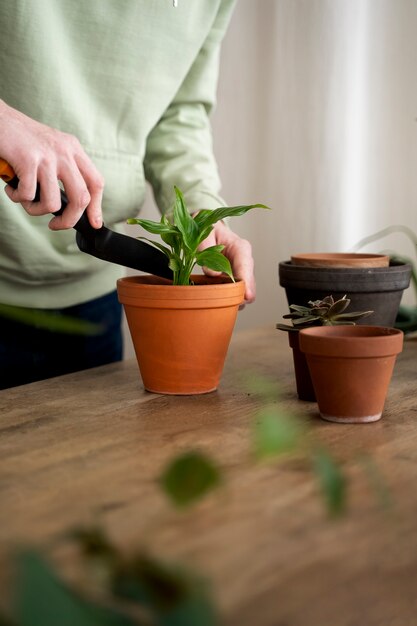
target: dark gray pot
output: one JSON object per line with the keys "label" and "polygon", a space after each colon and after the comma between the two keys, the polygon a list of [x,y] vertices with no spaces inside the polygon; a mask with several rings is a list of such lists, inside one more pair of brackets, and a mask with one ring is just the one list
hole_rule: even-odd
{"label": "dark gray pot", "polygon": [[307,305],[308,301],[322,299],[326,296],[331,295],[337,300],[346,295],[352,301],[347,312],[374,310],[372,315],[357,322],[359,324],[386,326],[393,327],[403,292],[409,286],[411,274],[411,265],[404,263],[391,261],[390,266],[381,268],[318,268],[294,265],[289,261],[279,262],[279,284],[285,288],[288,304]]}

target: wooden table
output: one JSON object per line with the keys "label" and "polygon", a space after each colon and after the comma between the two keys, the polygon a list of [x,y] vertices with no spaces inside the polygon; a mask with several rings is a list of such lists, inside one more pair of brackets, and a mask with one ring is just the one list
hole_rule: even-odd
{"label": "wooden table", "polygon": [[[213,580],[214,592],[226,625],[257,626],[416,626],[417,614],[417,342],[408,342],[397,363],[382,421],[366,425],[338,425],[320,421],[315,404],[298,402],[295,398],[291,356],[285,335],[269,328],[234,335],[219,392],[199,397],[170,397],[144,393],[135,361],[125,362],[0,392],[0,582],[7,584],[11,549],[18,542],[50,546],[66,528],[99,519],[119,546],[146,545],[156,554],[189,564]],[[309,467],[292,459],[263,465],[254,462],[251,452],[251,430],[258,402],[241,382],[244,371],[265,375],[280,383],[280,407],[299,410],[314,432],[345,463],[351,480],[349,512],[339,521],[330,520]],[[224,470],[224,486],[184,513],[175,510],[155,483],[166,463],[181,451],[195,448],[209,454]],[[391,490],[392,506],[383,511],[356,458],[363,451],[371,454]]]}

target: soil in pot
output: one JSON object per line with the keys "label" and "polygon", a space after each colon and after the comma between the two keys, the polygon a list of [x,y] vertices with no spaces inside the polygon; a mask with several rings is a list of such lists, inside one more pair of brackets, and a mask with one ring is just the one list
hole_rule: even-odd
{"label": "soil in pot", "polygon": [[364,268],[389,267],[389,257],[386,255],[362,253],[304,253],[291,256],[291,260],[292,264],[313,267],[338,267],[345,268],[349,267],[356,268]]}
{"label": "soil in pot", "polygon": [[320,414],[325,420],[346,423],[361,423],[377,421],[381,417],[389,384],[397,355],[401,352],[403,344],[403,333],[397,329],[371,326],[324,326],[300,330],[300,349],[305,353],[318,403]]}
{"label": "soil in pot", "polygon": [[119,279],[117,285],[119,300],[123,304],[144,386],[148,391],[166,394],[200,394],[214,391],[218,386],[239,307],[244,298],[244,284],[241,280],[234,283],[227,278],[211,278],[197,275],[192,277],[195,284],[191,286],[174,286],[169,282],[154,276],[138,276]]}
{"label": "soil in pot", "polygon": [[391,261],[389,267],[369,268],[351,268],[307,267],[295,265],[288,261],[279,263],[279,284],[285,288],[288,304],[306,305],[311,300],[321,300],[328,295],[332,295],[336,301],[345,295],[351,300],[350,308],[354,311],[374,310],[373,314],[363,320],[359,320],[357,324],[367,324],[393,327],[403,292],[409,286],[411,274],[411,265],[404,263]]}

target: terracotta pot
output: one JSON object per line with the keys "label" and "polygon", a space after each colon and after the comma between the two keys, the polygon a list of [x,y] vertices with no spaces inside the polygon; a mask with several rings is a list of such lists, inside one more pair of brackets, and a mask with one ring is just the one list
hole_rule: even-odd
{"label": "terracotta pot", "polygon": [[389,384],[397,354],[401,352],[403,344],[403,333],[397,329],[371,326],[324,326],[300,330],[300,349],[305,353],[317,399],[320,413],[325,420],[346,423],[360,423],[377,421],[381,417]]}
{"label": "terracotta pot", "polygon": [[389,267],[389,258],[387,255],[375,254],[351,253],[305,253],[291,256],[291,262],[295,265],[299,265],[313,267],[335,267],[346,268],[348,267],[359,268]]}
{"label": "terracotta pot", "polygon": [[306,358],[305,354],[300,350],[299,343],[299,331],[289,331],[288,334],[289,344],[292,349],[295,376],[297,393],[299,399],[305,401],[316,401],[316,398]]}
{"label": "terracotta pot", "polygon": [[117,286],[119,301],[123,304],[144,386],[148,391],[166,394],[200,394],[214,391],[218,386],[239,306],[244,300],[244,283],[240,281],[233,283],[227,278],[210,278],[203,276],[193,276],[194,286],[173,286],[169,281],[153,276],[146,275],[118,279]]}
{"label": "terracotta pot", "polygon": [[409,285],[411,274],[411,265],[404,263],[391,261],[389,267],[373,268],[339,268],[307,267],[294,265],[289,261],[279,263],[279,281],[281,286],[285,288],[288,304],[296,304],[306,306],[309,300],[321,299],[332,294],[335,300],[339,299],[346,295],[351,301],[349,311],[359,311],[374,310],[372,315],[357,322],[359,324],[393,327],[403,292]]}

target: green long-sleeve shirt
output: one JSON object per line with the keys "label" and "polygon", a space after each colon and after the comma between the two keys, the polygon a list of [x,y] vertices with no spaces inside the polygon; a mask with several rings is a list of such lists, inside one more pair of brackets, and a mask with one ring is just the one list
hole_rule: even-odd
{"label": "green long-sleeve shirt", "polygon": [[[111,228],[138,213],[143,202],[146,179],[152,185],[158,206],[163,212],[172,206],[174,184],[180,187],[190,208],[213,208],[222,204],[219,194],[220,184],[214,157],[208,115],[215,101],[220,44],[232,12],[234,0],[179,0],[177,9],[169,0],[14,0],[0,6],[0,96],[6,103],[38,121],[76,136],[105,179],[103,206],[105,224]],[[77,250],[74,230],[51,232],[47,226],[50,216],[32,217],[0,193],[0,302],[24,306],[49,308],[70,306],[102,295],[113,290],[123,268],[96,259]]]}

